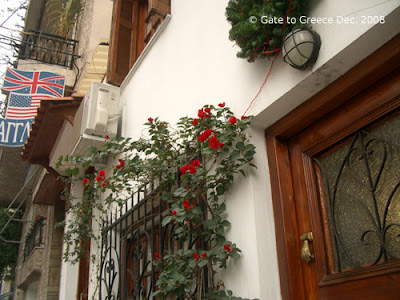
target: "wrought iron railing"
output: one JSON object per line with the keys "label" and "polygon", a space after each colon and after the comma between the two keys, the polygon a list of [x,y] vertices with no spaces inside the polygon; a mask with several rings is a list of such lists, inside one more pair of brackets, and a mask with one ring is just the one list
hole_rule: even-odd
{"label": "wrought iron railing", "polygon": [[70,68],[71,70],[75,59],[81,57],[76,54],[78,42],[77,40],[66,38],[51,34],[43,33],[35,30],[31,30],[25,34],[21,47],[21,50],[19,56],[20,59],[30,59],[40,61],[44,63],[52,64]]}
{"label": "wrought iron railing", "polygon": [[174,228],[172,224],[162,227],[162,220],[170,212],[165,202],[161,200],[162,194],[173,189],[159,188],[141,189],[132,195],[131,199],[120,210],[110,214],[103,224],[100,272],[100,283],[99,296],[101,300],[110,299],[153,299],[159,272],[154,268],[155,253],[173,253],[184,247],[191,250],[197,241],[191,240],[184,245],[179,242],[172,233]]}
{"label": "wrought iron railing", "polygon": [[27,261],[26,260],[36,247],[38,247],[44,244],[43,238],[44,234],[44,222],[47,218],[41,217],[37,220],[36,220],[32,228],[32,230],[28,235],[25,242],[24,255],[24,261]]}

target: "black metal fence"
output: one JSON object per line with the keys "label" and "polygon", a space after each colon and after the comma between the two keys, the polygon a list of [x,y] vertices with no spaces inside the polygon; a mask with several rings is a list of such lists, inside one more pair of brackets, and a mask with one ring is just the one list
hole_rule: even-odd
{"label": "black metal fence", "polygon": [[130,202],[125,204],[121,210],[110,214],[103,224],[100,275],[100,299],[152,299],[158,275],[153,263],[155,258],[155,254],[170,251],[174,252],[180,246],[171,234],[173,228],[169,225],[162,228],[162,220],[168,212],[166,206],[160,199],[161,193],[159,189],[149,192],[143,189],[132,195]]}
{"label": "black metal fence", "polygon": [[40,61],[44,63],[52,64],[67,67],[71,69],[74,63],[74,60],[80,57],[76,54],[78,41],[73,39],[66,38],[51,34],[43,33],[35,30],[31,30],[26,34],[24,35],[19,56],[20,59],[30,59]]}
{"label": "black metal fence", "polygon": [[43,240],[44,222],[47,218],[42,217],[35,221],[35,222],[31,232],[28,235],[25,242],[24,255],[24,261],[27,261],[26,260],[36,247],[42,246],[44,242]]}

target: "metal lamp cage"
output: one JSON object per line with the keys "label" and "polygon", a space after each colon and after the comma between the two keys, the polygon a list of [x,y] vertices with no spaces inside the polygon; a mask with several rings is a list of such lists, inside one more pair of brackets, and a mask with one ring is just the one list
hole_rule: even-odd
{"label": "metal lamp cage", "polygon": [[298,28],[292,30],[284,39],[282,48],[283,52],[283,60],[289,64],[293,67],[297,69],[303,70],[312,66],[317,60],[321,43],[319,35],[315,31],[305,28]]}

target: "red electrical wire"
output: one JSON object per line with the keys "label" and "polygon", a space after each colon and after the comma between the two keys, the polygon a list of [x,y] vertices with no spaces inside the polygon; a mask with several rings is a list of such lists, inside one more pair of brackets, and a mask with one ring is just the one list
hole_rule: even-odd
{"label": "red electrical wire", "polygon": [[258,93],[256,95],[253,99],[248,107],[244,113],[243,116],[245,116],[248,111],[251,107],[260,94],[268,79],[272,71],[273,66],[275,61],[279,56],[281,51],[279,50],[272,61],[270,66],[269,71],[264,81],[259,89]]}
{"label": "red electrical wire", "polygon": [[[243,115],[244,117],[248,111],[252,106],[260,94],[268,79],[272,71],[273,66],[275,61],[280,54],[281,52],[281,48],[278,48],[271,51],[265,52],[268,55],[272,53],[276,53],[274,58],[271,63],[268,73],[255,97],[252,100],[250,104],[245,111]],[[289,0],[289,4],[286,17],[286,20],[283,26],[282,34],[282,38],[284,38],[286,25],[287,24],[287,20],[292,9],[293,9],[292,2],[294,0]]]}

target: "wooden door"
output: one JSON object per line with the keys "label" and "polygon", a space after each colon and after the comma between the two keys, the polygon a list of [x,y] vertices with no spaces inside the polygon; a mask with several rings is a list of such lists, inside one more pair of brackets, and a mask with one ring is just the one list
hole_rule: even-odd
{"label": "wooden door", "polygon": [[[332,85],[273,126],[267,132],[267,144],[272,186],[282,293],[284,299],[400,299],[400,81],[399,36]],[[312,238],[305,242],[299,238],[308,232],[312,232]],[[309,254],[311,261],[305,262],[301,255],[302,251]]]}

